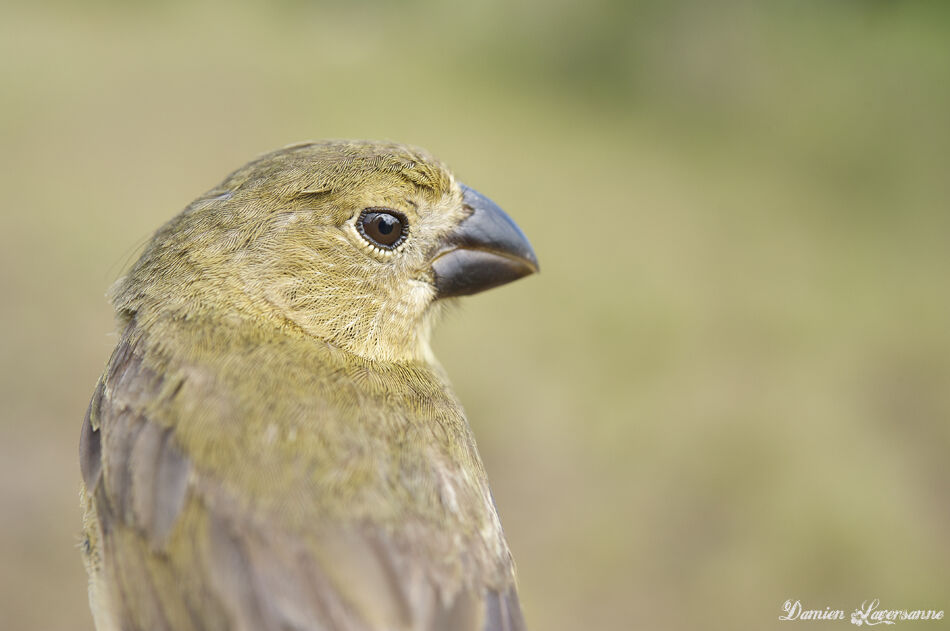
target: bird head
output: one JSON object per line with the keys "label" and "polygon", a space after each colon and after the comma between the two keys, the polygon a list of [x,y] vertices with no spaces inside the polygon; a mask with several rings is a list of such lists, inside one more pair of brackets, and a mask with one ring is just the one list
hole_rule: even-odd
{"label": "bird head", "polygon": [[488,198],[459,183],[443,164],[419,149],[397,144],[343,141],[297,144],[265,155],[240,168],[160,229],[133,268],[113,289],[113,301],[121,318],[253,317],[296,329],[367,359],[387,361],[430,359],[429,338],[433,318],[444,299],[471,294],[521,278],[538,270],[537,259],[526,237],[512,220]]}

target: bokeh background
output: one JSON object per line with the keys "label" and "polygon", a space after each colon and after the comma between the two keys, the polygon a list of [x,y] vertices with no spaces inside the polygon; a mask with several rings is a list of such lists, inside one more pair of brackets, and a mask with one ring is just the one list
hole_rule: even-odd
{"label": "bokeh background", "polygon": [[43,631],[92,629],[79,553],[77,438],[88,398],[116,339],[104,294],[154,229],[231,170],[259,153],[302,139],[351,137],[399,140],[427,147],[513,215],[535,243],[543,274],[468,300],[439,330],[435,346],[470,414],[518,564],[524,608],[533,630],[840,628],[847,623],[778,622],[785,599],[849,612],[873,597],[889,608],[950,608],[950,14],[945,3],[804,0],[771,2],[499,0],[459,2],[63,2],[3,4],[0,16],[0,363],[0,628]]}

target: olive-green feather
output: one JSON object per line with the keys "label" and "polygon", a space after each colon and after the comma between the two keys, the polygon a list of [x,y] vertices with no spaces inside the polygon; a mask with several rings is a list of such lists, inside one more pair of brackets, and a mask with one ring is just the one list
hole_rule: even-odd
{"label": "olive-green feather", "polygon": [[[437,312],[428,264],[441,238],[466,217],[458,187],[448,169],[419,150],[376,143],[316,143],[285,148],[242,167],[159,230],[141,258],[112,291],[122,336],[91,401],[81,436],[86,565],[90,575],[90,599],[99,630],[350,629],[521,629],[512,561],[471,432],[460,405],[428,347],[429,330]],[[397,256],[366,249],[351,230],[352,219],[365,207],[395,207],[409,219],[411,236]]]}

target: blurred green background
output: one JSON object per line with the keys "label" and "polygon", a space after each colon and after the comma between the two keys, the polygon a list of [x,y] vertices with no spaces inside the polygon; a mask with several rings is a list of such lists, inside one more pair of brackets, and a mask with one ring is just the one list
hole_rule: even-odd
{"label": "blurred green background", "polygon": [[104,294],[155,228],[230,171],[259,153],[302,139],[353,137],[397,140],[427,147],[513,215],[535,244],[543,274],[467,300],[437,332],[436,346],[473,423],[517,561],[526,617],[536,630],[840,628],[847,623],[778,622],[784,600],[849,611],[875,596],[885,607],[950,609],[950,39],[950,14],[945,3],[841,1],[677,3],[609,1],[123,3],[104,1],[4,4],[0,18],[0,292],[0,394],[0,627],[44,631],[92,628],[79,552],[77,439],[87,400],[116,339]]}

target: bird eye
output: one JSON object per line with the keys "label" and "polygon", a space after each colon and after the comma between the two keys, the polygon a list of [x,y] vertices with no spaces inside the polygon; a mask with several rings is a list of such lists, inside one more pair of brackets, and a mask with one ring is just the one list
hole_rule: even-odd
{"label": "bird eye", "polygon": [[384,249],[390,250],[395,248],[405,240],[407,233],[408,222],[404,214],[390,209],[368,208],[362,212],[357,222],[359,233],[372,244]]}

